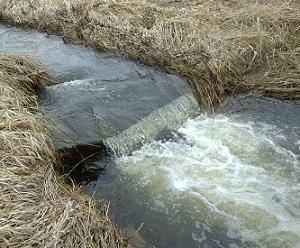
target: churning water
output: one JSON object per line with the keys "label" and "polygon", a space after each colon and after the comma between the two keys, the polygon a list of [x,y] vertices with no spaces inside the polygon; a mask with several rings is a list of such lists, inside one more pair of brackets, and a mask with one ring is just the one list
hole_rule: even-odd
{"label": "churning water", "polygon": [[[115,168],[96,183],[89,183],[85,188],[91,192],[96,189],[96,198],[105,195],[107,199],[112,201],[112,211],[117,221],[125,227],[129,221],[136,229],[143,221],[144,225],[140,232],[146,238],[146,243],[162,247],[299,247],[300,241],[300,143],[299,139],[300,129],[299,121],[300,105],[281,102],[256,96],[261,101],[255,109],[242,106],[239,111],[233,111],[213,116],[202,115],[192,120],[188,120],[178,131],[177,138],[167,141],[156,141],[144,146],[130,156],[122,157],[115,161]],[[259,102],[253,98],[252,105]],[[276,112],[277,107],[282,112]]]}
{"label": "churning water", "polygon": [[[135,240],[139,246],[180,248],[189,247],[256,247],[277,248],[300,247],[300,104],[273,100],[256,95],[251,95],[247,98],[234,99],[218,114],[211,116],[203,114],[185,123],[171,139],[162,141],[155,141],[142,147],[131,155],[116,158],[108,164],[106,173],[94,182],[85,183],[84,189],[98,199],[105,199],[111,202],[111,213],[120,227],[132,229],[144,224],[139,232],[144,240]],[[150,80],[155,85],[165,78],[162,74],[150,73],[151,69],[111,54],[98,54],[89,49],[65,44],[58,38],[31,31],[26,31],[0,26],[0,51],[25,52],[41,60],[60,81],[95,79],[105,81],[130,83],[134,79]],[[152,131],[155,124],[155,118],[146,118],[142,123],[143,131]],[[175,76],[167,76],[171,79],[180,80]]]}

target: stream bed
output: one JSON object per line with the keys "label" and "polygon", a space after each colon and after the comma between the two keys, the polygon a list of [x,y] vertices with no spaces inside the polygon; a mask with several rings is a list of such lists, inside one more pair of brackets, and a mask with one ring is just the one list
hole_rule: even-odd
{"label": "stream bed", "polygon": [[[131,240],[138,247],[213,247],[264,247],[269,248],[300,247],[300,102],[281,101],[264,97],[256,93],[227,99],[226,103],[211,116],[203,113],[195,118],[189,119],[177,130],[167,137],[155,140],[134,151],[129,155],[91,162],[90,167],[105,166],[105,172],[94,181],[81,181],[83,189],[94,198],[110,203],[110,214],[115,223],[132,235],[132,230],[141,229]],[[0,52],[22,52],[43,62],[48,69],[62,82],[76,82],[108,82],[129,83],[134,81],[152,85],[144,90],[159,88],[160,79],[168,86],[158,90],[166,96],[180,96],[183,88],[182,84],[183,80],[176,76],[163,74],[153,69],[109,53],[98,54],[87,48],[66,44],[59,38],[29,30],[25,31],[19,29],[0,26]],[[155,97],[155,103],[160,107],[172,101],[166,97],[162,99]],[[132,93],[127,91],[125,102],[135,99]],[[172,91],[171,81],[178,82],[178,90]],[[151,103],[151,98],[145,97],[145,104]],[[142,118],[138,114],[133,122],[137,122]],[[95,92],[98,85],[93,84],[92,88]],[[88,85],[81,92],[92,87]],[[114,114],[113,119],[118,120],[118,116]],[[142,86],[138,91],[144,91]],[[118,95],[119,101],[123,95]]]}

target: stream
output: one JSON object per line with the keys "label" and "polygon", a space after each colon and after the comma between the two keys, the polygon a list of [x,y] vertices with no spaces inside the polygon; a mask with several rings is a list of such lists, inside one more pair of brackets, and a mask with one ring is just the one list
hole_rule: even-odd
{"label": "stream", "polygon": [[142,147],[131,155],[116,159],[108,172],[95,182],[85,183],[85,190],[94,194],[95,198],[103,197],[110,200],[116,222],[123,227],[131,225],[138,229],[139,224],[144,223],[140,233],[146,238],[146,242],[158,247],[299,247],[300,235],[300,144],[299,140],[300,130],[300,104],[283,102],[251,94],[241,99],[232,99],[221,112],[213,116],[201,115],[194,119],[188,120],[178,131],[180,135],[176,140],[155,141]]}
{"label": "stream", "polygon": [[[144,145],[125,156],[112,156],[103,160],[91,162],[91,167],[105,164],[105,172],[95,180],[81,181],[83,189],[93,197],[110,203],[110,214],[115,223],[132,237],[132,243],[137,247],[170,247],[174,248],[191,247],[230,247],[295,248],[300,246],[300,102],[282,101],[264,97],[257,93],[251,93],[240,97],[230,97],[212,116],[202,113],[194,118],[187,119],[181,127],[162,139],[156,139]],[[138,89],[149,94],[145,106],[151,101],[151,89],[157,89],[166,96],[170,93],[169,98],[155,99],[156,107],[161,107],[171,102],[171,96],[178,97],[183,90],[182,79],[176,76],[163,74],[154,69],[109,53],[97,53],[87,48],[64,43],[61,38],[32,31],[0,26],[0,52],[22,52],[41,61],[62,82],[77,82],[82,79],[85,84],[90,81],[113,82],[128,82],[144,80],[145,84],[151,83],[151,87]],[[134,113],[135,122],[139,122],[142,117],[136,113],[140,108],[127,108]],[[130,91],[122,101],[133,101],[135,96]],[[178,91],[169,82],[177,81]],[[160,90],[159,81],[165,82],[165,87]],[[117,115],[114,119],[124,125]],[[138,233],[133,236],[133,231],[138,229]]]}

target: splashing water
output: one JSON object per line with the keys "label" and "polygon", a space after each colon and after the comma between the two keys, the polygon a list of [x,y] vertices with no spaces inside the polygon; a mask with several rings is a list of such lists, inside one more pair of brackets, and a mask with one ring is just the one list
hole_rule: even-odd
{"label": "splashing water", "polygon": [[[173,220],[173,225],[177,225],[177,234],[170,232],[170,239],[191,239],[192,242],[163,243],[162,246],[183,247],[197,246],[206,247],[234,247],[238,246],[251,247],[299,247],[300,241],[300,180],[299,127],[288,128],[284,125],[272,125],[261,122],[254,122],[237,115],[208,117],[204,114],[193,120],[189,120],[178,132],[184,137],[175,141],[156,141],[135,152],[130,156],[119,158],[117,162],[117,167],[121,174],[113,187],[129,187],[128,191],[133,194],[132,201],[139,205],[143,205],[144,212],[151,211],[152,220],[148,221],[163,226],[164,217],[158,216],[166,216],[167,221]],[[147,221],[147,213],[142,213],[142,219]],[[168,230],[159,230],[168,236]],[[215,238],[224,235],[223,239]],[[180,226],[182,226],[182,231],[178,232]],[[147,229],[145,236],[149,236]]]}
{"label": "splashing water", "polygon": [[[124,226],[129,224],[137,226],[144,221],[144,226],[140,232],[148,243],[160,247],[234,247],[300,247],[300,143],[299,139],[300,129],[300,105],[289,107],[283,107],[284,103],[259,97],[253,101],[256,106],[254,111],[239,111],[238,114],[208,116],[202,115],[193,120],[189,120],[179,131],[179,138],[171,141],[155,141],[128,156],[121,157],[109,166],[109,172],[97,181],[85,185],[86,192],[93,192],[97,185],[95,197],[99,199],[105,198],[110,201],[118,223]],[[61,81],[90,78],[105,81],[130,82],[134,79],[149,80],[162,86],[162,81],[181,81],[177,77],[158,74],[151,69],[111,54],[96,54],[92,50],[64,44],[61,39],[31,31],[27,31],[0,26],[0,46],[2,51],[27,52],[44,63],[56,76]],[[135,148],[135,138],[140,139],[139,127],[145,131],[145,137],[152,137],[151,132],[155,133],[158,121],[150,117],[130,128],[115,139],[117,143],[125,142],[129,133]],[[178,114],[175,110],[165,122],[177,120],[171,116]],[[130,89],[128,98],[137,97]],[[171,88],[167,88],[165,97],[170,96]],[[90,82],[86,87],[93,87]]]}

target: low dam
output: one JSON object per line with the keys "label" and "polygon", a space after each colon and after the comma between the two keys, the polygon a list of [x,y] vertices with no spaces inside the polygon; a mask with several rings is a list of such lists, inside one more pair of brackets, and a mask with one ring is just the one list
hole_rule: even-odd
{"label": "low dam", "polygon": [[[98,54],[87,48],[80,48],[75,46],[64,44],[62,40],[53,36],[47,36],[34,32],[23,32],[17,29],[3,28],[1,33],[2,39],[1,50],[20,52],[28,54],[43,62],[61,83],[57,85],[44,88],[40,94],[40,103],[45,111],[51,126],[55,146],[57,150],[88,146],[103,145],[117,153],[129,153],[144,142],[151,140],[163,130],[175,130],[180,127],[187,118],[198,114],[200,110],[192,94],[188,92],[185,82],[180,77],[164,74],[156,70],[108,53]],[[139,129],[148,130],[142,135],[137,129],[134,134],[131,127],[126,138],[125,130],[136,124],[145,117],[149,118],[142,122],[144,126]],[[164,106],[168,105],[165,110],[154,112]],[[24,34],[27,41],[23,42]],[[150,133],[149,128],[154,130]]]}
{"label": "low dam", "polygon": [[[154,69],[109,53],[98,54],[90,49],[64,43],[60,38],[35,32],[0,26],[0,52],[22,52],[41,61],[58,80],[59,84],[41,90],[39,100],[52,132],[53,140],[57,150],[76,150],[80,153],[85,153],[84,164],[76,178],[86,192],[96,199],[110,202],[110,214],[116,224],[125,230],[138,229],[139,240],[131,239],[135,247],[230,247],[295,248],[300,246],[300,102],[282,101],[265,97],[255,93],[229,98],[217,109],[215,114],[209,115],[202,112],[182,78],[176,76],[164,74]],[[79,177],[83,170],[95,171],[97,175],[93,178]],[[85,159],[98,152],[97,156],[92,159]],[[101,174],[96,172],[101,167]]]}

